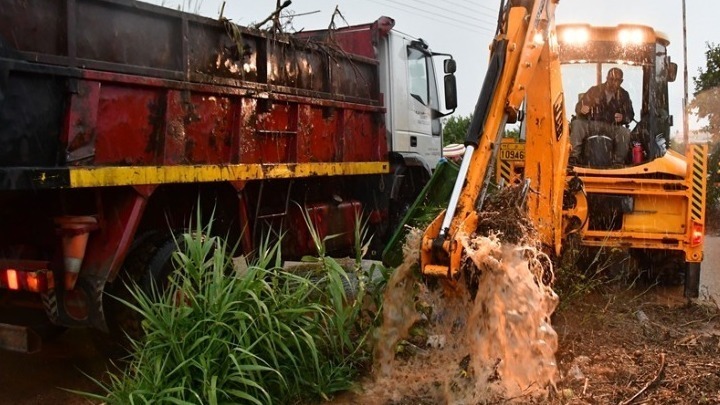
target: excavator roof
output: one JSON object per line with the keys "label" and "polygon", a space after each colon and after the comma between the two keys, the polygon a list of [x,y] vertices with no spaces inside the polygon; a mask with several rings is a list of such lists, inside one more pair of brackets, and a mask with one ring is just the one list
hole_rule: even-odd
{"label": "excavator roof", "polygon": [[656,45],[667,46],[669,42],[666,35],[656,31],[650,26],[639,24],[620,24],[616,26],[594,26],[584,23],[576,23],[574,24],[558,24],[556,29],[560,52],[561,63],[619,63],[633,65],[651,65],[655,63],[656,55]]}
{"label": "excavator roof", "polygon": [[580,45],[590,41],[607,41],[633,45],[659,42],[666,46],[669,44],[668,36],[647,25],[626,23],[613,26],[595,26],[585,23],[565,23],[557,25],[558,40],[562,43],[572,43]]}

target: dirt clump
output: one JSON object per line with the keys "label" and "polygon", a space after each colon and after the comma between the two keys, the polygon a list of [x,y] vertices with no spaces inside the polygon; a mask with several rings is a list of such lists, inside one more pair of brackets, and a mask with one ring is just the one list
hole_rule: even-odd
{"label": "dirt clump", "polygon": [[518,185],[504,188],[488,196],[484,203],[482,212],[478,212],[479,217],[476,231],[477,235],[488,236],[495,233],[505,243],[517,245],[537,245],[537,235],[531,221],[527,215],[524,206],[527,191]]}

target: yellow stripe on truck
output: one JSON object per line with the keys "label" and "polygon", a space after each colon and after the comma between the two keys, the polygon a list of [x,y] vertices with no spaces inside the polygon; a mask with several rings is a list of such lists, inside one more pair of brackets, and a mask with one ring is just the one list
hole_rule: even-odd
{"label": "yellow stripe on truck", "polygon": [[223,165],[179,165],[157,166],[124,166],[102,167],[69,167],[70,188],[77,188],[107,186],[121,186],[178,183],[240,181],[313,177],[320,176],[361,175],[389,173],[389,162],[345,162],[343,163],[309,163],[287,164],[245,164]]}

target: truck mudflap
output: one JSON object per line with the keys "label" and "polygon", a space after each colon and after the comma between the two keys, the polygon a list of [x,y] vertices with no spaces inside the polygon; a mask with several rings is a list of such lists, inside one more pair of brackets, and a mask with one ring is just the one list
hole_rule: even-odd
{"label": "truck mudflap", "polygon": [[0,349],[24,353],[35,353],[41,350],[42,341],[39,335],[32,329],[28,327],[0,323]]}

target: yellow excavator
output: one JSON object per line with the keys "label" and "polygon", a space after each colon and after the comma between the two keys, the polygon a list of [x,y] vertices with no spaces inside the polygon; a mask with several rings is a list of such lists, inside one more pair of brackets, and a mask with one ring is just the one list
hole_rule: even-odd
{"label": "yellow excavator", "polygon": [[[707,148],[701,145],[688,145],[685,156],[666,148],[673,119],[668,113],[668,83],[675,79],[677,68],[667,54],[668,39],[645,26],[626,26],[594,28],[586,25],[556,26],[554,16],[559,0],[510,1],[503,6],[497,32],[492,44],[489,66],[465,141],[466,150],[447,207],[425,230],[421,247],[421,273],[430,276],[456,278],[460,270],[463,252],[460,237],[474,233],[490,187],[497,180],[505,184],[522,181],[528,188],[526,208],[543,244],[559,255],[569,235],[577,235],[585,246],[621,247],[658,264],[678,259],[683,263],[686,296],[697,297],[703,245],[707,164]],[[566,112],[563,76],[572,77],[577,89],[571,86],[571,95],[600,82],[608,70],[617,65],[627,68],[629,75],[637,79],[633,102],[640,107],[640,119],[632,128],[634,161],[630,156],[625,166],[612,168],[581,164],[568,165],[571,148],[569,140],[570,121]],[[504,140],[506,125],[521,121],[521,140]],[[564,74],[566,65],[591,71],[587,83],[577,79],[577,72]]]}

